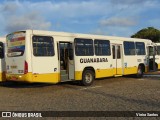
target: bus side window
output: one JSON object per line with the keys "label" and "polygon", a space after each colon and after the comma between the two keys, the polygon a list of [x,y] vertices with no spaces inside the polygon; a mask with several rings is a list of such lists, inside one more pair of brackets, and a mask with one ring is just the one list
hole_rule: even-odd
{"label": "bus side window", "polygon": [[3,44],[4,43],[0,42],[0,59],[3,59],[4,57],[4,49]]}
{"label": "bus side window", "polygon": [[160,46],[157,46],[157,50],[155,51],[157,51],[157,55],[160,55]]}
{"label": "bus side window", "polygon": [[127,55],[135,55],[135,51],[136,53],[135,48],[135,43],[134,42],[126,41],[125,41],[123,42],[124,46],[124,54]]}
{"label": "bus side window", "polygon": [[53,43],[54,43],[53,37],[47,36],[34,36],[33,35],[32,40],[33,44],[32,42],[33,48],[33,55],[36,56],[54,56],[54,47]]}
{"label": "bus side window", "polygon": [[76,37],[74,41],[75,43],[75,54],[78,56],[93,56],[94,55],[93,44],[93,40],[91,39],[77,38]]}
{"label": "bus side window", "polygon": [[145,45],[144,42],[136,42],[136,54],[139,55],[146,55],[145,49]]}
{"label": "bus side window", "polygon": [[111,55],[110,52],[110,41],[109,40],[105,40],[95,39],[94,41],[95,55],[100,56],[107,56]]}

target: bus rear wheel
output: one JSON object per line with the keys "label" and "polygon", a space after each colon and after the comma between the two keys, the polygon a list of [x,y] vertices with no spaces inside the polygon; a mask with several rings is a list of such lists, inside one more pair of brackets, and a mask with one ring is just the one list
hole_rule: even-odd
{"label": "bus rear wheel", "polygon": [[139,66],[138,69],[137,74],[137,78],[139,78],[143,77],[143,70],[142,66]]}
{"label": "bus rear wheel", "polygon": [[81,84],[85,86],[89,86],[93,83],[94,77],[94,72],[90,70],[86,70],[83,72]]}

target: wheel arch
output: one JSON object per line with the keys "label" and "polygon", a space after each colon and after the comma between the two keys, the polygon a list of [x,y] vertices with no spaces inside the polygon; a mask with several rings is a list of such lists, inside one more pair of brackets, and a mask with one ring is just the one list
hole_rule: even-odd
{"label": "wheel arch", "polygon": [[145,67],[144,63],[140,63],[138,66],[138,67],[142,67],[143,72],[145,72]]}
{"label": "wheel arch", "polygon": [[82,74],[82,76],[85,70],[89,70],[93,71],[94,75],[94,77],[96,77],[96,73],[94,68],[92,66],[88,66],[84,68]]}

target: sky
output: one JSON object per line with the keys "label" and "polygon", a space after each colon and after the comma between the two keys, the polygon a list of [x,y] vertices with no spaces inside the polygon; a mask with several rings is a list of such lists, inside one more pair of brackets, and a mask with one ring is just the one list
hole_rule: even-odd
{"label": "sky", "polygon": [[114,36],[118,36],[129,37],[134,34],[140,30],[144,28],[151,27],[158,29],[160,29],[160,0],[0,0],[0,37],[10,33],[18,30],[33,29],[41,30],[58,31],[77,33],[94,34]]}

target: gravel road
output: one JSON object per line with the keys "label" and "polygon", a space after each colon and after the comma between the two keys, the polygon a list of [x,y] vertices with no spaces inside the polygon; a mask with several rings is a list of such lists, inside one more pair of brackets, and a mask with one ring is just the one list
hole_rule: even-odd
{"label": "gravel road", "polygon": [[131,77],[119,77],[115,78],[110,78],[95,80],[93,85],[88,87],[78,85],[78,84],[70,82],[57,84],[56,85],[50,84],[32,84],[22,83],[8,82],[4,84],[0,84],[0,111],[160,111],[160,78],[143,78],[139,79]]}

